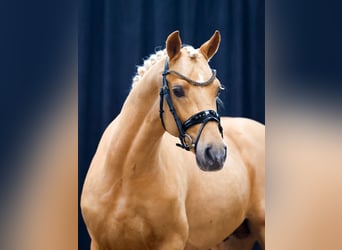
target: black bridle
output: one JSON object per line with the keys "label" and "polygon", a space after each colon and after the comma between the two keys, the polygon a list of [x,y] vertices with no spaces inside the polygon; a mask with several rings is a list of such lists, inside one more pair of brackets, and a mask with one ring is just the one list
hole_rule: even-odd
{"label": "black bridle", "polygon": [[[177,77],[182,79],[195,86],[206,86],[213,82],[216,77],[216,70],[212,69],[212,75],[210,79],[204,82],[198,82],[191,79],[173,70],[169,70],[168,58],[167,60],[166,58],[162,82],[162,86],[160,90],[160,117],[162,125],[166,130],[163,115],[164,112],[163,107],[163,102],[164,97],[168,105],[170,111],[173,116],[179,132],[179,137],[181,144],[177,143],[176,145],[188,151],[190,151],[193,147],[196,151],[197,144],[205,125],[210,121],[216,121],[218,124],[219,131],[222,137],[223,135],[223,129],[220,123],[220,117],[218,113],[214,110],[206,110],[199,112],[192,116],[182,123],[180,119],[177,114],[171,99],[170,92],[167,81],[166,77],[169,73],[177,76]],[[185,133],[189,128],[198,124],[202,124],[195,139],[194,141],[191,136]]]}

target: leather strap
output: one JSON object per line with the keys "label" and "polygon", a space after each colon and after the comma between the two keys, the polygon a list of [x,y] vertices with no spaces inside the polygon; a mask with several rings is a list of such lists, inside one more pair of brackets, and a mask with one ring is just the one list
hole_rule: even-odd
{"label": "leather strap", "polygon": [[216,70],[214,69],[212,69],[212,75],[210,79],[206,81],[202,82],[198,82],[191,79],[187,77],[176,71],[172,70],[168,70],[167,73],[170,74],[176,75],[178,78],[182,79],[195,86],[206,86],[213,82],[213,81],[216,77]]}

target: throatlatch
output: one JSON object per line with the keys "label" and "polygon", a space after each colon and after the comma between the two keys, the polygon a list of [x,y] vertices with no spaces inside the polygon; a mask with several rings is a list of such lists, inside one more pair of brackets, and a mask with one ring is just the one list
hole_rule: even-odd
{"label": "throatlatch", "polygon": [[[223,129],[220,123],[220,116],[216,111],[212,110],[205,110],[197,113],[192,116],[182,123],[176,112],[175,108],[172,102],[169,89],[168,84],[166,77],[169,74],[173,74],[182,79],[195,86],[204,86],[208,85],[213,82],[216,77],[216,70],[212,69],[212,75],[210,79],[204,82],[197,82],[173,70],[169,70],[168,58],[166,59],[164,69],[162,82],[162,86],[160,90],[160,117],[162,125],[166,130],[165,125],[163,117],[164,110],[163,109],[163,102],[164,97],[168,105],[170,111],[173,116],[179,132],[179,138],[181,143],[177,143],[176,145],[188,151],[190,151],[193,147],[196,151],[197,144],[205,125],[210,121],[214,121],[218,123],[219,131],[223,137]],[[202,124],[195,139],[194,141],[191,136],[185,133],[189,128],[198,124]]]}

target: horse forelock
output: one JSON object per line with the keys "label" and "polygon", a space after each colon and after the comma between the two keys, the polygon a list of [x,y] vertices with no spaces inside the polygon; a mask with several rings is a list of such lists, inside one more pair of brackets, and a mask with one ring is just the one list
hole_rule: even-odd
{"label": "horse forelock", "polygon": [[[141,79],[148,70],[154,65],[165,57],[167,53],[166,54],[166,49],[162,49],[164,50],[158,50],[153,54],[151,54],[148,58],[144,60],[143,64],[139,66],[137,66],[137,71],[134,77],[133,76],[132,87],[133,88],[139,83]],[[182,47],[188,54],[189,57],[193,59],[198,57],[199,53],[198,49],[194,49],[191,45],[186,45]]]}
{"label": "horse forelock", "polygon": [[193,48],[192,46],[187,45],[183,47],[185,51],[187,51],[190,58],[196,58],[199,56],[199,52],[198,49]]}

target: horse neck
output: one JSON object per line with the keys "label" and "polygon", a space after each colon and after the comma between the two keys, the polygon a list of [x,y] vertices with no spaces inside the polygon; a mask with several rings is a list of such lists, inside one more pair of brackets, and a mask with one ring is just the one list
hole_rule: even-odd
{"label": "horse neck", "polygon": [[135,174],[148,170],[152,170],[151,167],[157,165],[155,161],[158,160],[157,153],[162,136],[164,132],[159,116],[159,91],[162,79],[160,70],[151,68],[150,72],[147,72],[131,91],[125,102],[121,112],[118,118],[118,125],[114,135],[112,143],[116,150],[112,154],[112,158],[115,165],[120,168],[124,168],[123,172],[132,174],[132,168]]}

